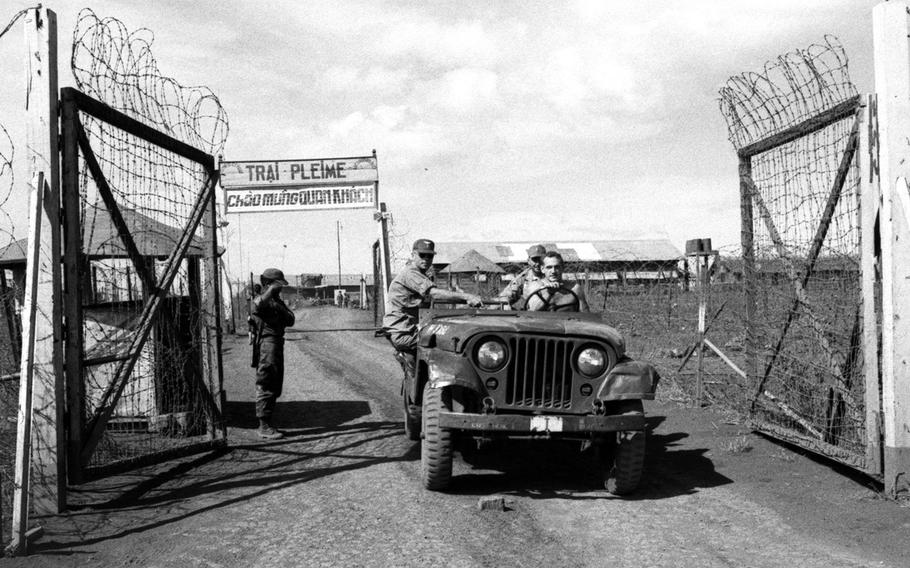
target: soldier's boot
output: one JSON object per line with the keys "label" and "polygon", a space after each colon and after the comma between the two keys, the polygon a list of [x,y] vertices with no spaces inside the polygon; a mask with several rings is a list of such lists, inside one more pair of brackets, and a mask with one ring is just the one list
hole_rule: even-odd
{"label": "soldier's boot", "polygon": [[284,437],[283,433],[273,427],[269,421],[264,419],[260,419],[260,425],[257,433],[260,438],[272,440],[276,439],[280,439]]}

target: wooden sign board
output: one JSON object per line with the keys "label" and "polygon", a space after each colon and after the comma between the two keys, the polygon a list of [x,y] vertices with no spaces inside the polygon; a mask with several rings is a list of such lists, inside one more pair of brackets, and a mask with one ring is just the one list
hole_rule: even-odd
{"label": "wooden sign board", "polygon": [[371,185],[297,188],[261,188],[225,189],[225,213],[248,213],[272,211],[288,211],[330,209],[376,208],[375,186]]}
{"label": "wooden sign board", "polygon": [[225,189],[249,188],[267,188],[271,187],[294,188],[334,185],[365,185],[378,181],[377,159],[371,156],[366,157],[290,160],[262,161],[222,161],[220,166],[221,184]]}

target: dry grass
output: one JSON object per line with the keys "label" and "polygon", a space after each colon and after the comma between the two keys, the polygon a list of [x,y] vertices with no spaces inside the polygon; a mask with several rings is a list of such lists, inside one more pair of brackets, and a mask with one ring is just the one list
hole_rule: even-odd
{"label": "dry grass", "polygon": [[721,450],[728,453],[745,453],[750,451],[753,449],[751,436],[747,435],[738,435],[721,443]]}
{"label": "dry grass", "polygon": [[779,448],[769,456],[773,459],[777,459],[789,463],[795,462],[798,456],[793,452],[783,448]]}
{"label": "dry grass", "polygon": [[670,402],[687,405],[691,403],[691,398],[682,387],[675,377],[662,377],[655,394],[655,400],[663,403]]}

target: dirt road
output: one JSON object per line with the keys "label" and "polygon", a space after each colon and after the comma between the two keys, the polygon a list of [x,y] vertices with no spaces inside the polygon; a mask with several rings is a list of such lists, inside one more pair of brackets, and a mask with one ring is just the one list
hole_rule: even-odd
{"label": "dirt road", "polygon": [[[828,567],[910,565],[910,509],[882,499],[862,478],[781,447],[714,413],[658,403],[649,405],[650,423],[646,479],[640,492],[631,499],[617,499],[597,487],[591,458],[573,447],[521,444],[491,452],[472,467],[456,458],[454,485],[449,493],[424,492],[419,483],[419,446],[405,439],[399,419],[399,372],[387,343],[364,332],[312,332],[291,335],[287,344],[287,378],[277,420],[289,435],[285,440],[262,442],[255,435],[246,338],[227,338],[224,355],[231,447],[223,454],[197,456],[82,486],[71,497],[85,506],[58,517],[42,520],[47,531],[32,557],[0,561],[9,566],[309,566],[481,566]],[[300,329],[369,327],[369,313],[323,307],[303,310],[297,319]],[[495,494],[507,497],[508,511],[478,511],[478,497]]]}

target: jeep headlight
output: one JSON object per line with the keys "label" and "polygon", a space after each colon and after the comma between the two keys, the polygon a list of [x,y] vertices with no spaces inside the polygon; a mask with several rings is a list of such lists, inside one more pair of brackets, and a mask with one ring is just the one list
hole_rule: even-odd
{"label": "jeep headlight", "polygon": [[487,340],[480,344],[476,352],[476,360],[478,365],[483,369],[487,371],[495,371],[499,369],[504,365],[506,358],[506,348],[504,344],[497,340]]}
{"label": "jeep headlight", "polygon": [[605,352],[601,349],[594,347],[587,347],[579,352],[576,363],[579,371],[584,375],[590,377],[595,377],[599,375],[605,370],[607,359]]}

